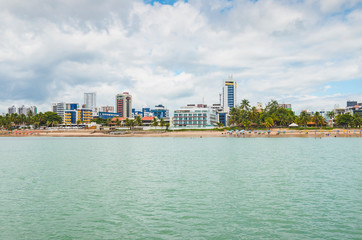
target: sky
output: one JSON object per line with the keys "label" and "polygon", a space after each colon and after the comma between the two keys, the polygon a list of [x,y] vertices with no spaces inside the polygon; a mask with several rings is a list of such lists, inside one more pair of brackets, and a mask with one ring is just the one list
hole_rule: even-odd
{"label": "sky", "polygon": [[40,111],[49,111],[53,102],[76,102],[83,104],[83,92],[97,92],[97,106],[114,105],[116,94],[128,91],[133,97],[133,107],[139,108],[161,104],[173,110],[190,103],[219,104],[219,94],[222,90],[222,81],[232,75],[238,84],[237,102],[247,98],[253,106],[258,102],[265,104],[272,99],[282,103],[290,103],[296,112],[306,109],[313,110],[332,110],[336,103],[343,108],[348,100],[362,101],[362,0],[190,0],[186,1],[166,0],[111,0],[107,1],[85,0],[29,0],[0,0],[0,113],[6,113],[9,106],[36,105]]}

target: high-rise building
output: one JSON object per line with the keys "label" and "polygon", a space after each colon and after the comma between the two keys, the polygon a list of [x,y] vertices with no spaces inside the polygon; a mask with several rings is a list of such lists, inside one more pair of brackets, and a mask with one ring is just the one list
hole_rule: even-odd
{"label": "high-rise building", "polygon": [[84,103],[86,108],[94,110],[94,109],[96,106],[96,93],[84,93]]}
{"label": "high-rise building", "polygon": [[229,112],[231,108],[235,107],[236,105],[236,91],[237,85],[236,81],[232,79],[232,76],[229,76],[228,79],[223,81],[223,85],[222,104],[223,108],[225,112]]}
{"label": "high-rise building", "polygon": [[27,116],[31,111],[32,115],[36,115],[38,112],[37,111],[37,107],[35,106],[31,106],[26,109]]}
{"label": "high-rise building", "polygon": [[26,115],[27,111],[26,113],[26,108],[23,104],[22,106],[18,108],[18,113],[19,115],[23,114]]}
{"label": "high-rise building", "polygon": [[15,106],[13,104],[13,106],[8,108],[8,112],[9,114],[16,113],[17,113],[17,110]]}
{"label": "high-rise building", "polygon": [[124,92],[121,94],[117,94],[116,96],[116,100],[115,104],[116,112],[120,114],[121,117],[125,117],[128,118],[132,117],[132,97],[128,92]]}

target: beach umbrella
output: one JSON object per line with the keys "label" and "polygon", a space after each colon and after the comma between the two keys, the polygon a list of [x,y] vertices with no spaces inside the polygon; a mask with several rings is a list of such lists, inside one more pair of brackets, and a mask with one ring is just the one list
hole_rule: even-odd
{"label": "beach umbrella", "polygon": [[288,126],[290,127],[298,127],[298,125],[294,123],[293,123]]}

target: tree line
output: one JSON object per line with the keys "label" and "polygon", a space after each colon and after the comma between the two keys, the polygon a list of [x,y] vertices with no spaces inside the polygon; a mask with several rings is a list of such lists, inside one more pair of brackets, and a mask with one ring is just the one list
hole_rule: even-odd
{"label": "tree line", "polygon": [[10,129],[20,125],[27,126],[33,125],[36,129],[42,126],[56,126],[62,123],[62,117],[53,112],[47,112],[43,113],[41,112],[37,114],[34,115],[30,110],[27,115],[23,114],[19,114],[15,113],[7,114],[4,116],[0,116],[0,127],[7,128],[5,129]]}
{"label": "tree line", "polygon": [[[326,120],[318,111],[313,115],[303,111],[298,116],[291,110],[281,107],[276,100],[271,100],[264,109],[259,109],[250,106],[250,102],[246,99],[243,99],[239,105],[230,110],[230,124],[233,126],[240,126],[248,129],[252,127],[257,128],[264,127],[268,128],[277,127],[288,127],[292,123],[296,123],[300,126],[308,127],[308,123],[313,122],[318,127],[322,127],[326,125]],[[361,127],[362,123],[362,117],[359,113],[355,113],[353,116],[349,113],[339,115],[335,116],[333,111],[331,111],[326,114],[330,119],[334,119],[335,126],[346,127]]]}

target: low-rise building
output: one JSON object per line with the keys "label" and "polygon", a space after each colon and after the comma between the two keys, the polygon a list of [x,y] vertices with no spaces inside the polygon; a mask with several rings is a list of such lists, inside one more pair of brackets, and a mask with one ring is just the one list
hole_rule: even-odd
{"label": "low-rise building", "polygon": [[98,112],[98,117],[104,119],[111,119],[115,117],[120,117],[120,113],[108,112]]}

